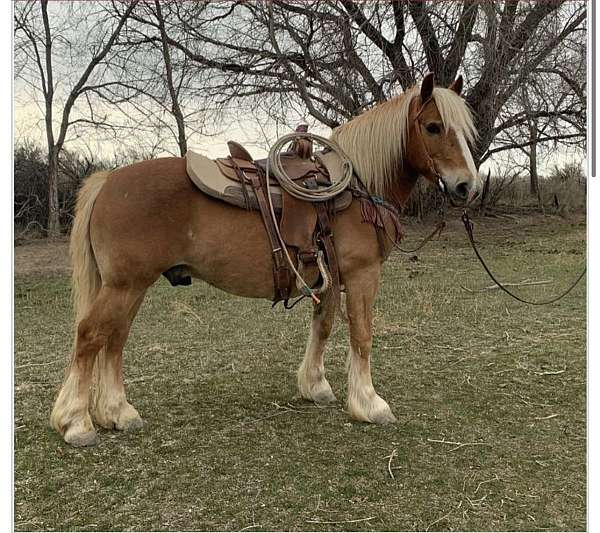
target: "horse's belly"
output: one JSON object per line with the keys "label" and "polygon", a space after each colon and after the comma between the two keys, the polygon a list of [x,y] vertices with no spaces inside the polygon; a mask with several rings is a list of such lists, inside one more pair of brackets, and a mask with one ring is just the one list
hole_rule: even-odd
{"label": "horse's belly", "polygon": [[271,255],[268,240],[259,214],[228,206],[217,201],[210,200],[197,210],[187,235],[188,241],[187,251],[182,261],[189,266],[194,277],[199,278],[221,289],[233,294],[250,297],[271,298],[274,292]]}
{"label": "horse's belly", "polygon": [[[232,294],[248,297],[273,299],[274,292],[273,263],[271,248],[260,214],[253,211],[248,211],[211,201],[209,206],[198,212],[198,218],[194,224],[199,234],[190,234],[189,254],[184,261],[190,268],[194,277],[200,278],[212,285]],[[309,284],[316,282],[318,275],[317,267],[306,269],[305,276]],[[289,250],[292,259],[295,263],[294,251]],[[295,289],[292,294],[298,294]]]}

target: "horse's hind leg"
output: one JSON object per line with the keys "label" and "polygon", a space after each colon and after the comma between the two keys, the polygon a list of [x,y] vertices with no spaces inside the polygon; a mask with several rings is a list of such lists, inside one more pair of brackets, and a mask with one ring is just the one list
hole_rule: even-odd
{"label": "horse's hind leg", "polygon": [[123,350],[133,321],[145,296],[145,289],[133,305],[126,319],[119,322],[115,327],[106,344],[105,350],[100,351],[96,364],[96,379],[92,410],[93,417],[97,424],[108,429],[115,429],[124,431],[142,428],[143,422],[137,411],[126,399],[123,377]]}
{"label": "horse's hind leg", "polygon": [[350,333],[350,348],[347,365],[348,373],[348,392],[347,405],[348,411],[352,417],[358,420],[382,424],[396,421],[387,402],[376,393],[372,383],[370,364],[370,359],[372,348],[372,324],[373,306],[379,283],[379,266],[365,269],[346,277],[345,282],[347,293],[347,311]]}
{"label": "horse's hind leg", "polygon": [[334,319],[334,299],[328,296],[322,302],[314,308],[311,329],[303,361],[297,373],[299,391],[303,398],[320,403],[330,403],[337,400],[325,376],[324,361],[324,354],[326,342],[331,332]]}
{"label": "horse's hind leg", "polygon": [[89,411],[89,400],[94,362],[98,353],[107,343],[115,331],[128,322],[129,314],[140,295],[141,290],[121,289],[103,286],[100,290],[88,313],[78,324],[74,353],[64,382],[55,402],[51,417],[51,425],[64,436],[65,441],[75,446],[87,446],[96,444],[97,440],[96,434]]}

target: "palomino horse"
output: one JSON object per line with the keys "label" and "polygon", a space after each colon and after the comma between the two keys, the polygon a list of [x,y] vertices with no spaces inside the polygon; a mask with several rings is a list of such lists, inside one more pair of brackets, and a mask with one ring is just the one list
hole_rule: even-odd
{"label": "palomino horse", "polygon": [[[237,208],[202,194],[188,179],[184,158],[163,158],[141,162],[109,172],[96,173],[86,180],[79,194],[71,241],[77,332],[73,354],[51,415],[51,425],[63,435],[65,441],[75,446],[94,445],[97,439],[91,416],[101,427],[128,430],[142,427],[142,418],[127,400],[123,381],[122,352],[133,321],[148,289],[166,271],[176,265],[185,265],[190,274],[234,295],[271,299],[273,295],[272,256],[260,213]],[[334,130],[332,138],[342,147],[369,192],[397,205],[404,204],[420,175],[434,182],[442,178],[447,192],[463,203],[474,196],[481,185],[468,145],[476,137],[471,115],[460,94],[463,79],[459,77],[449,88],[434,88],[433,75],[428,75],[420,86],[379,105]],[[382,424],[396,421],[387,402],[377,394],[371,380],[372,309],[379,282],[382,263],[392,249],[389,242],[382,254],[373,224],[363,223],[358,199],[348,208],[336,215],[332,223],[341,281],[346,291],[346,307],[350,336],[347,411],[357,420]],[[325,375],[323,353],[335,316],[334,298],[324,298],[314,309],[311,329],[303,360],[298,371],[298,387],[303,398],[320,403],[336,400]]]}

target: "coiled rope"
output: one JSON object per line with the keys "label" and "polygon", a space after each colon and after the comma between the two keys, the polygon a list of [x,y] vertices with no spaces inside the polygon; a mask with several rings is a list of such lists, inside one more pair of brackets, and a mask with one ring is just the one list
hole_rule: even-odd
{"label": "coiled rope", "polygon": [[[338,144],[331,140],[311,133],[295,132],[283,136],[276,141],[271,148],[268,155],[267,164],[270,169],[282,188],[292,196],[303,201],[314,202],[326,201],[338,195],[348,188],[352,179],[353,173],[353,168],[352,163],[339,146]],[[297,183],[288,176],[283,167],[281,159],[281,150],[289,142],[305,139],[319,144],[332,150],[340,159],[343,171],[341,178],[330,185],[316,189],[309,189]]]}

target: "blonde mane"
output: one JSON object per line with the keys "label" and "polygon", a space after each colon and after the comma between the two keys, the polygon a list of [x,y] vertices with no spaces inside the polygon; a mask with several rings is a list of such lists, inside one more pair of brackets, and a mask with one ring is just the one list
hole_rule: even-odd
{"label": "blonde mane", "polygon": [[[377,106],[333,130],[331,138],[338,143],[351,160],[357,173],[371,194],[384,195],[401,170],[405,152],[409,128],[409,109],[411,100],[419,94],[419,87],[415,86],[398,96]],[[470,145],[476,139],[476,132],[470,110],[464,100],[452,90],[436,87],[433,91],[433,97],[445,128],[452,127],[458,134],[462,134]]]}

